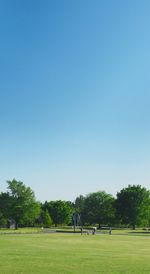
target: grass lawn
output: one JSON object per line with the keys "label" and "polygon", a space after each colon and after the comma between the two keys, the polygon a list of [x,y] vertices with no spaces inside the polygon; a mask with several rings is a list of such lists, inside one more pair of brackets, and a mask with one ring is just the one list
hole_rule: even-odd
{"label": "grass lawn", "polygon": [[118,234],[110,235],[89,235],[71,234],[53,233],[51,234],[16,234],[0,235],[0,273],[5,274],[9,273],[14,274],[31,273],[74,274],[83,274],[106,273],[114,273],[112,274],[126,273],[137,274],[150,273],[150,235],[116,235]]}

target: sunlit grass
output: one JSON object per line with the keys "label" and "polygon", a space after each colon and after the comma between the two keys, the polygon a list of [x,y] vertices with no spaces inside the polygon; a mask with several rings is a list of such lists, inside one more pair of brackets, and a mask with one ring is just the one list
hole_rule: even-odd
{"label": "sunlit grass", "polygon": [[36,273],[79,274],[110,273],[116,274],[127,273],[136,273],[140,274],[145,273],[150,273],[150,237],[146,236],[118,235],[113,234],[111,236],[107,234],[95,235],[66,234],[56,233],[58,234],[42,234],[39,233],[35,234],[16,234],[0,235],[0,272],[5,274],[10,273],[14,274],[17,273]]}

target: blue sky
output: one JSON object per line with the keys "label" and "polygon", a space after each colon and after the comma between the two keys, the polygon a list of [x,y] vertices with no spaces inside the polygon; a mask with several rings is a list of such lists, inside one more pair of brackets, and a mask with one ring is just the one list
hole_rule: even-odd
{"label": "blue sky", "polygon": [[37,198],[42,201],[59,199],[74,200],[78,195],[103,190],[113,194],[129,184],[141,184],[149,189],[150,175],[149,171],[150,161],[150,80],[149,76],[150,66],[150,4],[148,0],[107,1],[95,0],[74,0],[39,1],[1,0],[0,5],[0,122],[0,167],[1,191],[6,190],[6,181],[15,178],[22,181],[34,190]]}

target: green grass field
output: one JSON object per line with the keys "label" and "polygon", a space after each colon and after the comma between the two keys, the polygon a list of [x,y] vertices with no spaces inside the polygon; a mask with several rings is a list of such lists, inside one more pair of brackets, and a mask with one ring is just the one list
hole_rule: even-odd
{"label": "green grass field", "polygon": [[7,273],[15,274],[28,273],[40,273],[47,274],[45,273],[60,274],[83,274],[106,273],[111,273],[115,274],[124,273],[135,273],[137,274],[150,273],[150,238],[149,234],[143,235],[138,234],[132,235],[125,234],[121,235],[114,234],[110,236],[106,234],[102,235],[88,235],[72,234],[52,233],[50,234],[16,234],[0,235],[0,273],[4,274]]}

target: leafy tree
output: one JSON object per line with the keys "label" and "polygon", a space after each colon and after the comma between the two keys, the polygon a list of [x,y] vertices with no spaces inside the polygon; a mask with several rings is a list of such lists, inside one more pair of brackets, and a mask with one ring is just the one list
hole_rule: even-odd
{"label": "leafy tree", "polygon": [[83,226],[84,222],[84,217],[83,219],[84,211],[84,207],[85,197],[81,195],[79,196],[75,199],[74,205],[74,209],[75,209],[74,213],[72,217],[72,223],[75,224],[74,218],[76,217],[74,216],[80,216],[80,218],[78,218],[78,225]]}
{"label": "leafy tree", "polygon": [[56,227],[59,224],[68,224],[70,221],[70,217],[72,213],[72,207],[67,203],[69,202],[59,200],[57,201],[53,201],[47,202],[44,204],[44,208],[47,208],[49,213],[52,218],[53,222],[55,225]]}
{"label": "leafy tree", "polygon": [[79,196],[75,199],[75,206],[76,212],[82,213],[83,211],[85,199],[85,197],[81,195]]}
{"label": "leafy tree", "polygon": [[6,219],[1,211],[0,214],[0,226],[6,226],[8,224],[7,217]]}
{"label": "leafy tree", "polygon": [[114,201],[116,200],[109,194],[103,191],[99,191],[99,192],[92,193],[86,196],[85,199],[83,209],[83,219],[85,223],[94,224],[99,224],[99,228],[102,224],[105,225],[111,225],[115,218]]}
{"label": "leafy tree", "polygon": [[46,209],[44,212],[43,210],[41,216],[42,214],[42,222],[44,226],[50,227],[52,224],[52,219],[50,215],[49,214],[48,210]]}
{"label": "leafy tree", "polygon": [[116,206],[116,211],[117,215],[120,219],[123,224],[130,225],[135,229],[135,226],[141,224],[147,220],[147,222],[150,218],[150,193],[146,188],[142,187],[139,185],[133,185],[132,187],[130,184],[127,188],[123,188],[120,192],[117,193]]}
{"label": "leafy tree", "polygon": [[6,215],[10,218],[14,219],[16,228],[17,229],[19,224],[24,225],[22,224],[31,223],[29,224],[34,223],[34,221],[40,213],[40,206],[38,202],[36,201],[34,193],[31,189],[30,187],[26,187],[23,183],[24,182],[16,181],[15,179],[11,181],[7,181],[8,187],[8,192],[6,196],[8,195],[9,206],[8,207],[7,213]]}
{"label": "leafy tree", "polygon": [[1,194],[0,192],[0,210],[2,213],[6,218],[9,218],[10,214],[10,210],[12,205],[12,201],[10,196],[8,192],[6,193],[2,192]]}

